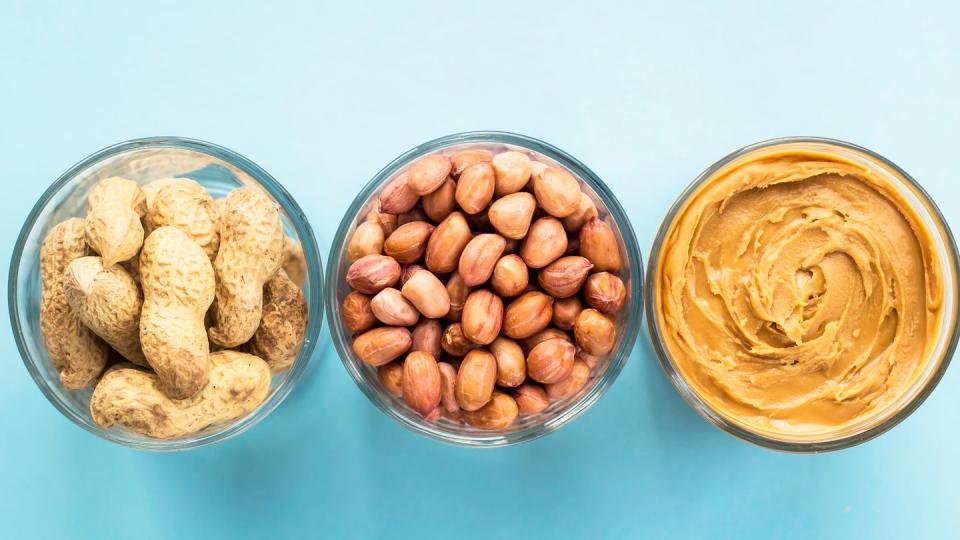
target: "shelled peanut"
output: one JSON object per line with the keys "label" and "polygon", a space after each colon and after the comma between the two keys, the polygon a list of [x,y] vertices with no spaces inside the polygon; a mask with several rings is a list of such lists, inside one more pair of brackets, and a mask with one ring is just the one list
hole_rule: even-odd
{"label": "shelled peanut", "polygon": [[[268,396],[271,374],[287,369],[297,356],[307,327],[307,307],[301,286],[307,272],[299,244],[283,234],[279,205],[256,188],[238,188],[216,203],[202,185],[188,178],[160,179],[141,186],[135,181],[115,177],[100,181],[90,192],[87,218],[73,218],[52,228],[41,249],[43,297],[40,316],[42,334],[52,361],[67,389],[95,386],[89,407],[93,420],[104,428],[116,425],[153,438],[183,437],[215,423],[230,421],[252,411]],[[127,360],[107,368],[109,357]]]}
{"label": "shelled peanut", "polygon": [[351,291],[343,298],[341,313],[346,328],[353,336],[353,351],[361,361],[375,368],[383,388],[429,421],[444,419],[482,429],[506,429],[521,415],[540,415],[549,405],[578,395],[604,369],[617,337],[616,319],[626,297],[618,239],[576,177],[563,167],[536,161],[523,151],[493,152],[485,148],[468,148],[423,156],[390,179],[358,223],[345,249],[350,264],[344,278]]}

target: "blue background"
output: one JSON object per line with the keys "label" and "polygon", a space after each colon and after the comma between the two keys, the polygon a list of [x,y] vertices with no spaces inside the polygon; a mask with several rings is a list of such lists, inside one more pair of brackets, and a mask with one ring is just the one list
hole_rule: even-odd
{"label": "blue background", "polygon": [[[574,154],[606,180],[630,215],[646,256],[661,218],[679,191],[703,168],[740,145],[775,136],[806,134],[846,139],[874,149],[904,167],[927,188],[954,226],[960,227],[958,168],[960,112],[960,45],[957,3],[818,2],[639,5],[633,2],[452,3],[242,2],[199,3],[190,7],[167,2],[61,3],[4,0],[0,8],[0,221],[3,261],[34,199],[67,167],[98,148],[133,137],[171,134],[206,139],[239,151],[273,173],[306,209],[325,255],[342,213],[363,183],[392,158],[419,142],[453,132],[478,129],[508,130],[539,137]],[[0,534],[8,538],[123,537],[377,537],[528,538],[555,537],[958,537],[960,367],[954,367],[922,409],[893,431],[861,447],[826,455],[786,455],[752,447],[708,425],[679,398],[655,362],[644,332],[619,380],[596,406],[560,432],[519,447],[489,451],[452,448],[409,433],[378,412],[353,385],[325,336],[303,381],[279,410],[246,434],[216,446],[179,454],[144,454],[96,439],[67,421],[40,395],[20,361],[6,323],[0,332],[4,354],[0,389]]]}

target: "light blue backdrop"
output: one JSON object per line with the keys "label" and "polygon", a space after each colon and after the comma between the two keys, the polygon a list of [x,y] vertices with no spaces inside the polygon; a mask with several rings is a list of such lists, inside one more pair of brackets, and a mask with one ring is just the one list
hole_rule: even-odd
{"label": "light blue backdrop", "polygon": [[[29,208],[48,183],[80,158],[106,145],[137,136],[176,134],[214,141],[245,154],[277,177],[306,209],[325,255],[336,226],[360,185],[392,158],[419,142],[453,132],[477,129],[511,130],[545,139],[577,156],[606,180],[630,215],[646,256],[663,214],[682,187],[707,165],[740,145],[775,136],[806,134],[844,138],[878,151],[908,170],[928,189],[955,227],[959,227],[960,15],[955,3],[818,2],[639,5],[635,2],[509,2],[400,4],[225,2],[188,6],[168,2],[66,3],[8,0],[0,4],[0,220],[4,262]],[[411,434],[381,415],[355,388],[325,336],[302,384],[274,415],[237,439],[197,451],[167,455],[136,452],[95,439],[58,414],[29,380],[5,321],[0,332],[4,355],[0,381],[0,535],[7,538],[340,537],[455,538],[628,537],[837,538],[956,537],[959,529],[960,367],[955,366],[923,408],[889,434],[856,449],[820,456],[783,455],[750,446],[711,427],[684,404],[657,366],[644,334],[615,386],[592,410],[558,433],[519,447],[485,452],[445,446]]]}

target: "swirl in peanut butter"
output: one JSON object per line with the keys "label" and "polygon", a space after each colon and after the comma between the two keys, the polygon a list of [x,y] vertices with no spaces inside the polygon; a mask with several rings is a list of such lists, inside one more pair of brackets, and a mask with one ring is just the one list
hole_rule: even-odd
{"label": "swirl in peanut butter", "polygon": [[665,345],[681,373],[703,399],[723,415],[746,426],[786,434],[828,433],[882,412],[908,391],[926,364],[937,339],[942,317],[942,278],[927,227],[887,178],[857,163],[828,153],[784,150],[728,166],[707,179],[679,211],[666,236],[658,269],[656,308]]}

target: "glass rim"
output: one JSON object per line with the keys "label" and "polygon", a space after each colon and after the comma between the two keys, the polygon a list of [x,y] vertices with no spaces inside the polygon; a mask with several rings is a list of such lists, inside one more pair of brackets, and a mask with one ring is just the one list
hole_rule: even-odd
{"label": "glass rim", "polygon": [[[692,195],[704,182],[729,163],[751,152],[781,145],[803,143],[821,144],[858,152],[890,169],[906,182],[906,186],[916,191],[919,199],[926,205],[931,217],[943,230],[949,265],[952,269],[953,292],[955,297],[960,293],[958,270],[960,266],[960,255],[952,232],[940,209],[930,196],[914,178],[896,164],[870,149],[838,139],[812,136],[789,136],[763,140],[734,150],[702,171],[679,194],[664,217],[653,242],[647,264],[647,280],[644,284],[644,302],[648,332],[659,364],[685,402],[713,425],[740,439],[761,447],[791,453],[815,453],[845,449],[870,441],[893,428],[913,413],[929,396],[940,382],[954,354],[960,335],[960,326],[954,325],[947,343],[940,363],[916,394],[897,411],[877,424],[860,432],[825,441],[787,441],[762,435],[728,420],[714,410],[687,382],[674,363],[664,344],[655,307],[656,275],[663,243],[677,213]],[[956,322],[960,304],[954,302],[953,320]],[[950,320],[944,319],[945,329]]]}
{"label": "glass rim", "polygon": [[[341,361],[355,383],[369,400],[382,412],[407,429],[435,440],[459,446],[492,448],[512,445],[530,441],[551,433],[578,417],[596,403],[615,381],[629,358],[642,325],[643,311],[641,307],[644,272],[641,252],[632,225],[618,200],[600,178],[584,164],[558,147],[532,137],[504,131],[470,131],[443,136],[413,147],[388,163],[364,185],[347,210],[335,234],[328,257],[325,298],[327,320],[333,342]],[[347,333],[336,316],[339,302],[336,283],[338,270],[347,240],[347,233],[353,225],[358,214],[374,194],[394,173],[416,158],[437,150],[467,143],[489,143],[513,145],[537,152],[560,163],[596,192],[619,229],[631,270],[631,279],[637,281],[631,290],[627,305],[634,308],[628,313],[623,336],[618,349],[610,355],[610,365],[590,391],[545,422],[506,434],[476,435],[454,434],[423,421],[416,421],[399,413],[385,396],[367,382],[346,343]]]}
{"label": "glass rim", "polygon": [[[26,217],[13,249],[8,275],[8,307],[10,322],[21,359],[34,381],[52,405],[75,424],[98,437],[120,445],[143,450],[160,451],[179,451],[207,446],[238,435],[257,424],[276,409],[286,398],[302,377],[315,349],[323,322],[322,281],[324,273],[315,236],[303,211],[286,189],[265,170],[241,154],[208,141],[176,136],[154,136],[128,140],[110,145],[91,154],[77,162],[63,173],[44,191]],[[311,291],[316,291],[308,305],[308,312],[317,314],[308,318],[308,325],[298,356],[287,372],[286,378],[259,407],[221,429],[195,438],[130,440],[117,435],[121,432],[92,425],[56,394],[32,360],[20,326],[22,317],[17,300],[20,263],[28,237],[36,226],[39,218],[55,195],[80,173],[108,159],[131,151],[165,148],[195,151],[223,161],[234,166],[251,177],[280,204],[283,211],[289,215],[303,250],[308,270],[307,279]]]}

